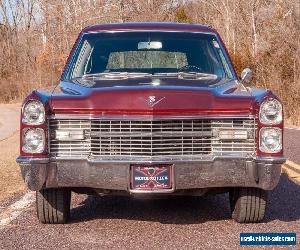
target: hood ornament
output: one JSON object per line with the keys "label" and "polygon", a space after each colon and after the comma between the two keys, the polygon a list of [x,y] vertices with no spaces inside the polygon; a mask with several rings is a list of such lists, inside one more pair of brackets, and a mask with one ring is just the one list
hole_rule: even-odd
{"label": "hood ornament", "polygon": [[156,100],[156,96],[149,96],[148,103],[149,106],[152,107],[153,107],[160,102],[165,99],[165,97],[159,98],[161,99]]}

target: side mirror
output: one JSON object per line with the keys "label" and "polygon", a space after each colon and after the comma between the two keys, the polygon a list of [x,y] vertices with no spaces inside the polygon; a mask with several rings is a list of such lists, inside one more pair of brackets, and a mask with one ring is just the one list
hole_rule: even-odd
{"label": "side mirror", "polygon": [[252,81],[253,75],[253,73],[251,69],[247,68],[246,68],[242,71],[241,76],[241,83],[244,84],[248,84]]}

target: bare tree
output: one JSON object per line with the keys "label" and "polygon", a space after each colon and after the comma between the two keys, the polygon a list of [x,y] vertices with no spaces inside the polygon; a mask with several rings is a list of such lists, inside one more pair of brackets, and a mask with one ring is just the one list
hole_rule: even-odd
{"label": "bare tree", "polygon": [[69,52],[80,30],[85,26],[97,23],[128,22],[133,21],[173,21],[203,23],[211,25],[219,31],[228,47],[237,69],[241,71],[246,66],[251,67],[255,72],[255,85],[264,87],[271,88],[284,100],[286,111],[286,117],[292,119],[294,123],[299,123],[300,111],[300,22],[300,4],[299,0],[199,0],[190,1],[178,0],[0,0],[0,86],[3,90],[0,101],[9,101],[17,98],[21,98],[32,88],[56,83],[58,79]]}

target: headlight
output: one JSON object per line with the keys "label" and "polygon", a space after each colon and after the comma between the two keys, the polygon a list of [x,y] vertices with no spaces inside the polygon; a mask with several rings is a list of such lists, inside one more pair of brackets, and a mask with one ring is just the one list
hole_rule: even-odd
{"label": "headlight", "polygon": [[260,117],[260,122],[267,125],[271,125],[280,124],[282,121],[282,105],[278,100],[274,99],[267,99],[261,104],[260,108],[259,119]]}
{"label": "headlight", "polygon": [[26,153],[41,153],[44,151],[45,145],[45,137],[44,130],[40,128],[35,128],[33,129],[23,129],[22,147],[22,151]]}
{"label": "headlight", "polygon": [[45,122],[45,112],[44,105],[39,101],[29,101],[24,105],[23,110],[23,115],[22,122],[27,125],[39,125]]}
{"label": "headlight", "polygon": [[279,128],[262,128],[260,131],[260,147],[259,145],[260,151],[267,153],[276,153],[282,150],[282,130]]}

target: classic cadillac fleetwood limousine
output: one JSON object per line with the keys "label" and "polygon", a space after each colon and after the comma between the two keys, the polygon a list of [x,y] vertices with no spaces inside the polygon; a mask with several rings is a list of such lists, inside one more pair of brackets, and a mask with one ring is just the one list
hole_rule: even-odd
{"label": "classic cadillac fleetwood limousine", "polygon": [[264,218],[267,201],[267,192],[276,186],[280,177],[281,165],[285,160],[283,153],[283,111],[281,102],[272,91],[250,87],[252,72],[246,68],[239,79],[218,32],[209,26],[171,23],[125,23],[96,25],[84,28],[77,39],[68,59],[59,84],[51,90],[35,90],[27,96],[22,107],[20,137],[20,155],[17,159],[25,182],[29,189],[36,191],[36,204],[38,219],[43,223],[65,223],[69,220],[71,192],[107,195],[129,195],[135,197],[145,197],[177,195],[202,195],[212,193],[228,192],[233,219],[240,223],[259,222]]}

